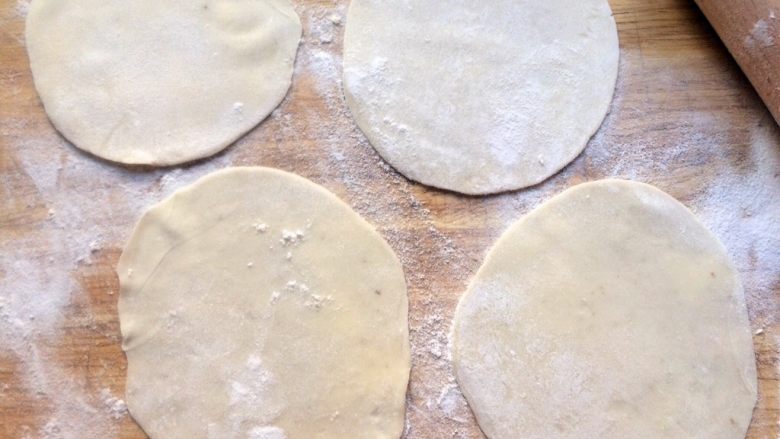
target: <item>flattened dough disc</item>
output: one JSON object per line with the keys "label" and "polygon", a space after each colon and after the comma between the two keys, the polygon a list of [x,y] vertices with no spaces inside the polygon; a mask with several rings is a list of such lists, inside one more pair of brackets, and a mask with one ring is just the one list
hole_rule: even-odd
{"label": "flattened dough disc", "polygon": [[209,175],[150,209],[140,220],[118,264],[121,289],[119,310],[124,349],[128,357],[127,402],[132,415],[153,439],[188,438],[332,439],[353,438],[398,438],[403,430],[405,397],[410,367],[406,289],[400,262],[376,231],[330,192],[298,176],[265,168],[234,168]]}
{"label": "flattened dough disc", "polygon": [[229,145],[264,119],[282,100],[290,85],[295,56],[301,33],[300,21],[288,0],[81,0],[75,1],[37,0],[32,3],[27,19],[26,43],[36,87],[50,119],[60,132],[78,147],[108,160],[129,164],[173,165],[212,155]]}
{"label": "flattened dough disc", "polygon": [[352,0],[348,14],[344,47],[344,86],[347,102],[358,124],[380,155],[405,176],[424,184],[468,194],[487,194],[526,187],[543,181],[572,161],[584,148],[607,114],[617,78],[619,52],[616,26],[607,0],[501,0],[479,1],[441,0]]}
{"label": "flattened dough disc", "polygon": [[673,438],[744,439],[756,399],[756,367],[742,286],[724,248],[683,205],[654,187],[629,181],[606,180],[576,186],[542,205],[511,226],[492,249],[457,308],[453,334],[455,371],[460,385],[484,432],[492,439],[600,438],[604,439]]}

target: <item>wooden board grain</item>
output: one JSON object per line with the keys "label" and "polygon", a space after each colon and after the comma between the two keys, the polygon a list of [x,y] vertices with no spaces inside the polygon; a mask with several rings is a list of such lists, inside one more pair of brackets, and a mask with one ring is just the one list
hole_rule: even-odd
{"label": "wooden board grain", "polygon": [[[124,243],[143,208],[207,171],[233,165],[266,165],[298,173],[332,190],[374,224],[400,256],[408,278],[413,364],[407,408],[407,438],[482,438],[468,409],[453,384],[445,339],[456,303],[487,250],[508,225],[542,201],[576,183],[613,176],[632,178],[656,185],[689,205],[728,246],[745,284],[759,371],[759,400],[748,435],[749,439],[772,439],[780,437],[779,345],[780,272],[775,251],[780,185],[780,131],[753,90],[692,2],[681,0],[611,0],[620,35],[621,61],[619,84],[610,115],[583,154],[555,177],[533,188],[491,197],[468,197],[426,188],[403,179],[379,159],[349,117],[340,94],[338,68],[343,26],[329,25],[328,14],[344,15],[346,0],[295,0],[306,28],[292,89],[278,111],[239,142],[212,159],[175,169],[153,170],[122,168],[82,153],[59,136],[48,121],[33,87],[23,42],[24,1],[0,0],[0,252],[0,370],[0,437],[104,437],[141,438],[145,436],[129,416],[112,410],[110,395],[123,395],[126,364],[121,348],[116,306],[117,279],[113,270]],[[15,309],[31,309],[30,315],[9,315]]]}

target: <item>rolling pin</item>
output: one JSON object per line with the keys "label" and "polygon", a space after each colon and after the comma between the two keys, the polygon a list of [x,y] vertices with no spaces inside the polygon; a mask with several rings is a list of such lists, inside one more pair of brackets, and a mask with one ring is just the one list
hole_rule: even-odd
{"label": "rolling pin", "polygon": [[780,0],[695,0],[698,5],[754,87],[772,114],[778,124],[780,124],[780,33]]}

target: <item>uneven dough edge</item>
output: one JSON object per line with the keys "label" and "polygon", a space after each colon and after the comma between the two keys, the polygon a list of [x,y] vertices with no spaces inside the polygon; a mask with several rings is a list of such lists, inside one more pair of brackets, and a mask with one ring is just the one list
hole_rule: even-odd
{"label": "uneven dough edge", "polygon": [[[696,216],[689,208],[674,197],[653,185],[635,181],[613,178],[599,180],[582,183],[567,189],[534,207],[509,226],[489,249],[480,267],[472,277],[465,291],[459,300],[455,310],[449,334],[452,363],[458,387],[464,396],[483,433],[488,437],[482,425],[491,424],[470,403],[476,399],[469,389],[461,385],[466,381],[462,375],[460,354],[458,350],[459,330],[465,306],[471,296],[478,293],[475,286],[480,276],[495,258],[496,249],[501,246],[531,219],[539,215],[544,208],[561,203],[573,194],[584,191],[592,187],[605,187],[613,184],[632,191],[643,190],[672,202],[679,212],[684,212],[687,218],[697,225],[716,246],[726,265],[734,274],[734,288],[732,292],[737,308],[737,323],[747,328],[749,334],[750,322],[747,310],[743,285],[737,269],[723,244]],[[740,371],[744,383],[751,390],[752,410],[755,410],[758,398],[756,362],[754,357],[749,363],[749,370]],[[742,436],[746,435],[751,422],[749,418]],[[735,321],[728,321],[723,324],[730,328]],[[750,351],[755,356],[754,348],[751,341]]]}
{"label": "uneven dough edge", "polygon": [[[405,427],[405,411],[406,397],[411,369],[411,355],[409,342],[408,309],[408,296],[406,288],[406,277],[400,261],[391,247],[374,226],[367,221],[336,195],[324,187],[296,174],[272,168],[251,166],[249,167],[231,167],[211,173],[176,191],[144,212],[137,221],[126,243],[117,263],[116,270],[120,283],[118,306],[118,314],[123,315],[123,298],[128,294],[128,290],[138,290],[153,275],[156,268],[167,255],[169,251],[159,251],[156,258],[138,261],[140,254],[148,254],[148,250],[142,252],[138,245],[131,245],[136,241],[144,241],[144,235],[151,234],[155,236],[153,232],[166,231],[165,238],[154,243],[155,247],[169,250],[192,237],[180,234],[167,220],[171,208],[180,196],[188,196],[197,191],[204,185],[227,174],[236,174],[248,176],[252,174],[263,174],[271,182],[278,182],[278,178],[290,179],[302,185],[343,209],[355,219],[358,226],[364,231],[374,235],[381,244],[383,251],[391,256],[397,269],[401,273],[404,286],[404,294],[400,297],[402,312],[404,346],[401,355],[406,365],[403,392],[396,397],[404,403],[396,423],[399,427],[389,437],[401,437]],[[128,343],[128,337],[137,330],[128,328],[128,319],[120,320],[120,332],[122,336],[122,350],[127,351],[133,349],[133,345]],[[126,399],[131,414],[133,414],[134,399],[128,395]],[[149,431],[143,420],[132,416],[145,431]],[[132,364],[128,361],[126,376],[132,375]],[[128,270],[130,266],[134,267],[133,271]]]}

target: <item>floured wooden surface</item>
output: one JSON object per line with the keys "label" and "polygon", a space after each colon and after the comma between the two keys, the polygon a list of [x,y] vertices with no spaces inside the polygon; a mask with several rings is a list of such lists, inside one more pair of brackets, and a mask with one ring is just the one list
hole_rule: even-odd
{"label": "floured wooden surface", "polygon": [[578,182],[614,176],[652,183],[682,201],[723,241],[741,274],[745,287],[759,369],[759,401],[748,438],[777,438],[779,427],[780,261],[780,132],[754,92],[692,3],[682,0],[662,0],[651,5],[639,0],[610,0],[618,25],[621,47],[621,68],[611,114],[582,155],[560,173],[535,188],[491,197],[464,197],[410,183],[385,165],[349,117],[340,88],[340,52],[347,1],[295,1],[305,27],[291,92],[280,108],[264,123],[221,155],[188,167],[151,170],[121,168],[82,153],[59,137],[47,120],[33,87],[23,43],[24,2],[0,0],[0,347],[0,437],[22,438],[145,437],[123,408],[125,358],[120,348],[116,305],[118,284],[113,269],[133,225],[144,209],[206,173],[232,165],[264,165],[295,172],[328,188],[375,225],[403,261],[409,289],[413,367],[408,399],[406,438],[480,438],[478,429],[453,380],[448,357],[447,334],[456,303],[487,251],[508,225],[542,201]]}

